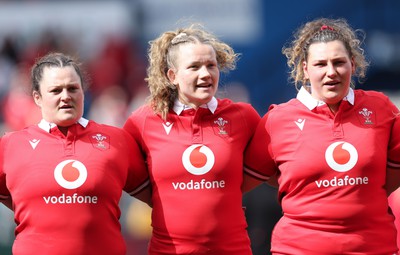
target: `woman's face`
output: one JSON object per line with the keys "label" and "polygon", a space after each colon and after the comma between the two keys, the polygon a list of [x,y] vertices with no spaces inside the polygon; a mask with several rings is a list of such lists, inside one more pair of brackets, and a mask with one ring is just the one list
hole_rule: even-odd
{"label": "woman's face", "polygon": [[210,45],[204,44],[194,44],[190,43],[181,45],[178,51],[177,58],[175,62],[175,68],[168,69],[168,79],[178,88],[179,99],[183,104],[190,105],[195,108],[210,101],[217,91],[220,73],[219,70],[215,51]]}
{"label": "woman's face", "polygon": [[72,66],[65,67],[45,67],[43,71],[43,77],[40,83],[40,93],[36,91],[33,92],[33,96],[36,103],[41,109],[43,119],[51,123],[54,123],[59,126],[66,127],[75,123],[83,116],[84,98],[84,94],[80,77]]}
{"label": "woman's face", "polygon": [[323,101],[329,105],[338,105],[342,99],[346,96],[349,90],[352,75],[354,72],[354,62],[350,57],[343,43],[338,40],[327,42],[328,43],[313,43],[309,48],[307,61],[303,63],[303,67],[305,78],[309,79],[311,86],[311,95],[318,100]]}

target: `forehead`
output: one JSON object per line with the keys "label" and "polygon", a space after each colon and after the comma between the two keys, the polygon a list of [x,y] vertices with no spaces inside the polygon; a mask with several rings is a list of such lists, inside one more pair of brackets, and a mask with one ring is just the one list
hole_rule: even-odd
{"label": "forehead", "polygon": [[311,44],[308,51],[308,58],[319,58],[334,57],[338,57],[349,56],[349,54],[343,42],[342,42],[338,40],[334,40],[336,41],[324,42],[320,42]]}
{"label": "forehead", "polygon": [[74,67],[70,66],[67,66],[63,67],[46,67],[43,69],[42,82],[42,83],[47,84],[51,84],[56,85],[60,83],[60,85],[64,84],[65,83],[81,83],[80,78]]}
{"label": "forehead", "polygon": [[187,44],[183,44],[179,47],[178,60],[182,61],[187,62],[195,60],[208,59],[216,59],[216,54],[214,49],[211,45],[199,43],[185,43]]}

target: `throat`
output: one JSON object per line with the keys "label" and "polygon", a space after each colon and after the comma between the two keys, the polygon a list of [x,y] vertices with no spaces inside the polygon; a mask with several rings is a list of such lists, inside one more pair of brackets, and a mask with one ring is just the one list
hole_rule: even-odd
{"label": "throat", "polygon": [[328,107],[332,113],[333,114],[335,115],[338,111],[340,106],[340,102],[336,104],[327,104]]}
{"label": "throat", "polygon": [[66,127],[58,126],[59,131],[65,136],[67,136],[68,132],[68,128],[70,127]]}

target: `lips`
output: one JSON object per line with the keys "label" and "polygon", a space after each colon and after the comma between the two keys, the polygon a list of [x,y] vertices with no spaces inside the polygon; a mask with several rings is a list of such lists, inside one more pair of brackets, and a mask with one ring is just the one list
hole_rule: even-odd
{"label": "lips", "polygon": [[340,84],[340,81],[328,81],[330,82],[325,82],[324,85],[328,85],[331,86],[335,85]]}
{"label": "lips", "polygon": [[212,87],[212,84],[198,84],[200,85],[196,85],[196,87],[201,88],[207,88]]}
{"label": "lips", "polygon": [[70,109],[74,108],[70,105],[64,105],[59,108],[60,109]]}

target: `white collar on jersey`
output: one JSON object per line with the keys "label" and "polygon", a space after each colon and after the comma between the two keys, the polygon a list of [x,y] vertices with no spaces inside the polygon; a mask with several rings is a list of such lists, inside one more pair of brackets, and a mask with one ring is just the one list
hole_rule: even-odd
{"label": "white collar on jersey", "polygon": [[[38,125],[40,128],[47,132],[50,132],[51,128],[55,127],[57,125],[49,122],[43,119],[42,119]],[[86,119],[82,117],[78,120],[78,122],[82,127],[86,128],[86,125],[87,127],[89,121]]]}
{"label": "white collar on jersey", "polygon": [[[174,112],[178,115],[180,115],[184,110],[191,109],[192,107],[181,103],[177,98],[176,100],[173,107]],[[218,101],[214,96],[209,102],[200,106],[202,108],[208,108],[213,114],[217,108],[218,104]]]}
{"label": "white collar on jersey", "polygon": [[[296,98],[302,103],[310,110],[312,110],[317,107],[325,104],[325,102],[317,100],[318,99],[313,98],[309,92],[303,87],[302,86],[298,93]],[[355,98],[354,95],[354,90],[351,88],[349,88],[349,90],[348,94],[342,99],[347,101],[351,104],[354,105]]]}

